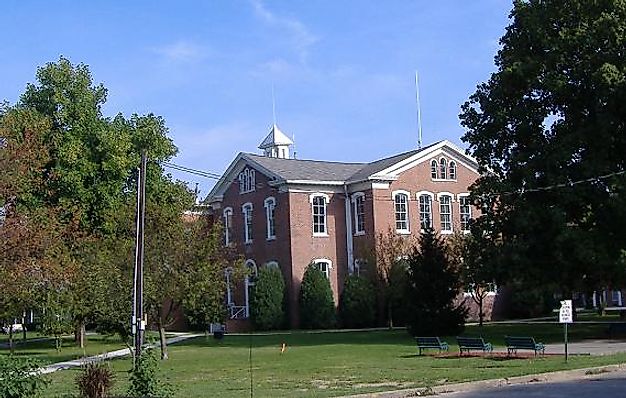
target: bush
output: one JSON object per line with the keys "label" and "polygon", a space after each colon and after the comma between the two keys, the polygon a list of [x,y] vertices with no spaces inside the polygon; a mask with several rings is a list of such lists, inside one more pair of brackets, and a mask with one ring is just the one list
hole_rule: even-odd
{"label": "bush", "polygon": [[321,271],[315,265],[309,265],[303,277],[299,299],[300,311],[300,321],[302,329],[309,329],[330,328],[335,325],[335,307],[329,281]]}
{"label": "bush", "polygon": [[140,357],[136,359],[135,366],[129,371],[130,375],[130,385],[128,391],[128,396],[134,398],[168,398],[173,396],[173,390],[170,384],[159,379],[159,372],[158,367],[159,361],[153,349],[144,349]]}
{"label": "bush", "polygon": [[456,304],[456,299],[461,287],[460,276],[457,269],[449,261],[445,244],[432,230],[428,229],[420,237],[418,246],[408,260],[409,266],[407,300],[409,310],[407,314],[409,331],[413,335],[452,335],[459,334],[464,329],[465,308],[461,305]]}
{"label": "bush", "polygon": [[32,359],[12,356],[0,355],[0,397],[5,398],[28,398],[39,397],[49,382],[37,370],[39,367],[37,362]]}
{"label": "bush", "polygon": [[112,387],[114,383],[114,374],[108,363],[98,362],[91,362],[84,366],[81,374],[75,379],[79,389],[81,397],[86,398],[104,398],[108,396],[108,392]]}
{"label": "bush", "polygon": [[250,301],[250,313],[252,322],[255,328],[259,330],[265,330],[278,329],[284,326],[285,318],[284,304],[285,290],[285,283],[280,269],[275,267],[263,267],[259,271],[252,293]]}
{"label": "bush", "polygon": [[375,290],[373,284],[369,279],[355,275],[351,275],[346,280],[343,291],[340,298],[339,309],[339,317],[343,327],[352,328],[358,328],[369,327],[374,324],[376,315],[376,309]]}

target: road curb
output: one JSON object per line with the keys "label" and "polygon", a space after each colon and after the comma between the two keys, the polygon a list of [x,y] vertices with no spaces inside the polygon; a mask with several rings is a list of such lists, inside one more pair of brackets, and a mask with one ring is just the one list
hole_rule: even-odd
{"label": "road curb", "polygon": [[562,382],[575,380],[594,379],[610,374],[614,376],[618,374],[622,376],[626,377],[626,364],[614,364],[603,366],[579,369],[559,371],[506,378],[493,379],[451,384],[447,384],[430,387],[426,387],[389,391],[345,396],[340,398],[401,398],[440,395],[453,397],[457,393],[481,390],[490,390],[509,386],[533,383]]}

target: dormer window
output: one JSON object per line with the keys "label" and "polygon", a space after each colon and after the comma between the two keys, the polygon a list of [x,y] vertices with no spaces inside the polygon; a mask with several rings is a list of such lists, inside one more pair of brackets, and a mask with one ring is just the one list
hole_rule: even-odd
{"label": "dormer window", "polygon": [[255,170],[246,168],[239,174],[239,182],[240,194],[251,192],[255,191]]}

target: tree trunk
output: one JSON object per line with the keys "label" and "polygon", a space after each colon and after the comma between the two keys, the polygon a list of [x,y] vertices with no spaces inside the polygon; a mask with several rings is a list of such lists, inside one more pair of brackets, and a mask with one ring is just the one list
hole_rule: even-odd
{"label": "tree trunk", "polygon": [[23,343],[26,343],[27,338],[26,321],[26,312],[24,311],[22,318],[22,337]]}
{"label": "tree trunk", "polygon": [[393,313],[392,309],[393,309],[392,301],[390,300],[388,300],[388,304],[387,308],[388,314],[388,323],[389,329],[392,329],[393,327]]}
{"label": "tree trunk", "polygon": [[10,353],[13,354],[14,352],[13,332],[13,324],[10,324],[9,327],[9,343]]}
{"label": "tree trunk", "polygon": [[81,348],[85,347],[86,328],[84,320],[80,320],[76,325],[74,335],[75,333],[75,341],[77,345]]}
{"label": "tree trunk", "polygon": [[480,302],[478,303],[479,309],[479,326],[481,329],[483,325],[484,315],[483,307],[484,303],[484,297],[481,296]]}
{"label": "tree trunk", "polygon": [[165,328],[163,326],[162,322],[160,321],[158,326],[159,326],[160,345],[161,349],[161,358],[162,360],[166,360],[169,358],[167,344],[165,332]]}

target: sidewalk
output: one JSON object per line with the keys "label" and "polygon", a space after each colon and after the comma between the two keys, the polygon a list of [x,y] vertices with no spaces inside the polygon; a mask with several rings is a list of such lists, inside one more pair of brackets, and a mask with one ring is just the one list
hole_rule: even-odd
{"label": "sidewalk", "polygon": [[[130,349],[126,348],[93,356],[69,361],[61,362],[49,365],[40,369],[41,374],[48,374],[64,369],[81,366],[85,364],[102,360],[117,358],[130,355]],[[177,343],[186,340],[205,335],[203,334],[181,334],[166,340],[168,345]],[[154,348],[160,346],[156,342],[155,344],[149,345],[149,347]]]}
{"label": "sidewalk", "polygon": [[[585,340],[568,343],[568,353],[576,355],[608,355],[622,352],[626,352],[626,341],[622,340],[605,340]],[[546,344],[546,354],[564,354],[564,343],[554,344]]]}

